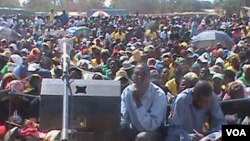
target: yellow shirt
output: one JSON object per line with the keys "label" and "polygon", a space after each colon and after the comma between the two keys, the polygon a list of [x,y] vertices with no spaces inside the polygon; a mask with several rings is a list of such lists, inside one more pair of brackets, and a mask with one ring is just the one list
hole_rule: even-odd
{"label": "yellow shirt", "polygon": [[171,79],[174,75],[174,70],[175,70],[172,62],[169,66],[169,76]]}
{"label": "yellow shirt", "polygon": [[92,66],[95,68],[99,65],[101,65],[97,63],[96,59],[92,59],[91,62]]}
{"label": "yellow shirt", "polygon": [[250,30],[247,35],[247,37],[249,37],[250,39]]}
{"label": "yellow shirt", "polygon": [[49,13],[49,19],[50,23],[53,23],[55,15],[55,13]]}
{"label": "yellow shirt", "polygon": [[119,39],[122,41],[125,39],[125,33],[118,34],[120,33],[118,31],[115,35],[114,39],[116,40]]}
{"label": "yellow shirt", "polygon": [[112,38],[114,39],[115,38],[115,34],[118,33],[114,31],[114,32],[111,33]]}
{"label": "yellow shirt", "polygon": [[151,30],[147,30],[146,32],[146,36],[150,36],[148,37],[155,39],[157,38],[157,33],[155,32],[151,32]]}
{"label": "yellow shirt", "polygon": [[173,96],[177,96],[178,92],[177,84],[176,83],[175,78],[174,78],[170,80],[165,84],[165,85]]}

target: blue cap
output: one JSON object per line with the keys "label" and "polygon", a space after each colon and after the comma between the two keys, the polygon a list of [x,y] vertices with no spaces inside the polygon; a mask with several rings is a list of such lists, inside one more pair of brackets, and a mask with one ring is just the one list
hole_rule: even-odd
{"label": "blue cap", "polygon": [[164,67],[163,62],[157,62],[156,65],[156,69],[159,73]]}
{"label": "blue cap", "polygon": [[83,54],[82,59],[91,60],[91,56],[89,55],[84,55]]}

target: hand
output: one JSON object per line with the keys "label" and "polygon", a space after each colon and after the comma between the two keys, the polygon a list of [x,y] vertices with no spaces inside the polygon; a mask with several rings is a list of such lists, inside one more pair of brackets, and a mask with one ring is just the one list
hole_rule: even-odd
{"label": "hand", "polygon": [[200,134],[195,134],[195,136],[194,136],[192,141],[198,141],[204,137],[203,135],[199,133]]}
{"label": "hand", "polygon": [[200,133],[195,130],[192,130],[196,133],[195,134],[192,141],[198,141],[204,137],[203,134]]}
{"label": "hand", "polygon": [[141,95],[139,91],[139,89],[138,91],[137,89],[133,91],[133,97],[137,107],[138,108],[142,106],[141,99]]}

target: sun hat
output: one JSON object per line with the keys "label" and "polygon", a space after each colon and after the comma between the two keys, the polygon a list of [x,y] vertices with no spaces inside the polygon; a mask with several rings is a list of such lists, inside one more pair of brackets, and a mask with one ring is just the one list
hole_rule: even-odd
{"label": "sun hat", "polygon": [[131,69],[135,67],[136,66],[132,65],[131,61],[127,61],[127,60],[123,62],[121,70],[122,69],[123,70],[127,70]]}
{"label": "sun hat", "polygon": [[120,70],[116,72],[116,75],[114,79],[116,81],[118,81],[122,78],[124,78],[128,80],[130,82],[128,83],[133,83],[132,80],[130,80],[127,74],[127,72],[121,69]]}

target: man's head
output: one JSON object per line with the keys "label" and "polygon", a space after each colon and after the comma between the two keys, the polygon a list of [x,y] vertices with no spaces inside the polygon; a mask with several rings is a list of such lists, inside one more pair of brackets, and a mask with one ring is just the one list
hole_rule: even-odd
{"label": "man's head", "polygon": [[103,49],[100,53],[100,56],[103,63],[106,64],[110,56],[109,51],[107,49]]}
{"label": "man's head", "polygon": [[215,73],[212,78],[213,88],[214,88],[214,92],[220,92],[221,90],[221,88],[223,84],[224,76],[222,74],[216,73]]}
{"label": "man's head", "polygon": [[81,69],[80,71],[78,68],[70,68],[69,71],[69,75],[70,79],[82,79],[83,76],[82,75]]}
{"label": "man's head", "polygon": [[230,83],[229,82],[228,87],[227,94],[229,95],[231,99],[237,99],[244,98],[245,90],[243,84],[239,82],[235,81]]}
{"label": "man's head", "polygon": [[199,80],[198,75],[193,72],[189,72],[185,74],[182,79],[179,86],[179,91],[182,91],[188,88],[193,88],[198,81]]}
{"label": "man's head", "polygon": [[133,82],[134,82],[136,86],[139,91],[146,91],[148,86],[150,82],[150,69],[147,65],[146,63],[138,63],[135,68],[134,71],[133,75],[132,79],[133,77]]}
{"label": "man's head", "polygon": [[210,77],[211,76],[210,71],[207,67],[203,67],[202,69],[201,67],[200,74],[200,79],[203,80],[208,80]]}
{"label": "man's head", "polygon": [[211,84],[207,81],[198,81],[198,82],[195,86],[193,90],[193,105],[198,109],[203,109],[207,107],[210,103],[212,95],[212,88]]}
{"label": "man's head", "polygon": [[119,60],[115,59],[110,59],[108,62],[109,68],[111,69],[112,73],[114,73],[115,74],[119,69],[121,65],[120,64]]}
{"label": "man's head", "polygon": [[41,61],[40,59],[40,64],[41,68],[50,70],[52,66],[52,60],[48,57],[42,57]]}
{"label": "man's head", "polygon": [[250,64],[245,64],[243,67],[244,75],[247,80],[250,80]]}
{"label": "man's head", "polygon": [[224,71],[224,82],[227,86],[227,84],[234,81],[236,76],[236,74],[233,70],[227,69]]}

